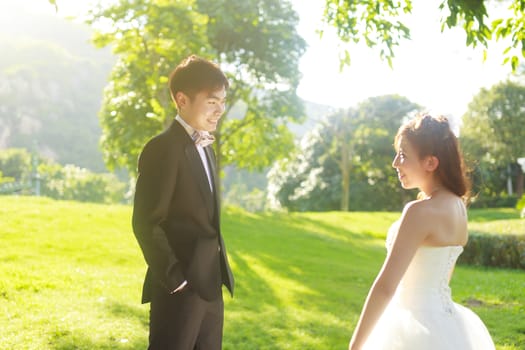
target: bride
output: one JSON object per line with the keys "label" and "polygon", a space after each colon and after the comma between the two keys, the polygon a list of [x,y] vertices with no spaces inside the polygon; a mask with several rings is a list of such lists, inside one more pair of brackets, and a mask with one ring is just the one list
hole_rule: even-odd
{"label": "bride", "polygon": [[486,350],[496,349],[485,326],[476,314],[469,309],[453,302],[449,286],[449,279],[456,261],[468,239],[467,228],[467,214],[464,202],[468,195],[469,187],[457,141],[446,118],[421,115],[400,127],[395,139],[396,154],[392,166],[396,169],[401,186],[406,189],[418,188],[421,192],[417,199],[406,205],[399,220],[392,225],[387,235],[387,257],[371,288],[349,345],[349,350]]}

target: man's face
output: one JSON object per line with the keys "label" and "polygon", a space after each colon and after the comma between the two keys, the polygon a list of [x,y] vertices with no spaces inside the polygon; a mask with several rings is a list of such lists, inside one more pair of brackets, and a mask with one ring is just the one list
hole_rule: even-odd
{"label": "man's face", "polygon": [[220,118],[225,110],[226,91],[224,87],[220,89],[212,91],[202,91],[196,94],[192,99],[183,93],[179,92],[178,100],[179,114],[190,126],[197,130],[212,132],[216,130]]}

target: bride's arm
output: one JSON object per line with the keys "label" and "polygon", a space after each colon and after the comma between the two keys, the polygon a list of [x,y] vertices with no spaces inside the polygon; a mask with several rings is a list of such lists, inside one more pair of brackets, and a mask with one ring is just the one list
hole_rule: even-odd
{"label": "bride's arm", "polygon": [[398,233],[395,238],[391,249],[384,262],[382,267],[371,288],[366,300],[359,320],[352,337],[349,346],[349,350],[358,350],[362,347],[377,321],[393,296],[398,285],[417,249],[425,239],[428,232],[425,227],[429,227],[419,218],[424,218],[424,206],[419,202],[411,202],[404,209],[401,219]]}
{"label": "bride's arm", "polygon": [[451,280],[454,272],[455,265],[453,266],[452,266],[449,272],[448,277],[448,282],[449,284]]}

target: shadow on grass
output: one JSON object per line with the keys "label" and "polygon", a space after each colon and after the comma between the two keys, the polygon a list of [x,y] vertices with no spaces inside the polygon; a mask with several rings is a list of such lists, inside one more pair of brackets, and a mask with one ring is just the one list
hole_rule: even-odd
{"label": "shadow on grass", "polygon": [[[311,240],[329,241],[347,244],[355,246],[363,241],[370,242],[376,240],[374,236],[386,234],[386,230],[380,233],[374,232],[354,230],[348,227],[342,227],[339,223],[331,225],[324,221],[312,219],[305,216],[292,214],[272,213],[257,214],[242,212],[236,216],[234,212],[230,212],[223,222],[223,232],[230,232],[234,231],[228,240],[235,239],[236,234],[241,233],[252,239],[262,238],[267,239],[269,235],[285,235],[287,240],[300,242],[306,239]],[[262,221],[265,226],[260,226]]]}
{"label": "shadow on grass", "polygon": [[71,349],[80,350],[116,350],[114,349],[131,350],[146,349],[147,345],[146,340],[136,340],[132,341],[117,339],[106,339],[94,340],[98,337],[92,333],[82,332],[73,332],[66,330],[56,330],[50,341],[49,348],[57,350],[73,350]]}
{"label": "shadow on grass", "polygon": [[[349,315],[356,313],[362,302],[361,298],[352,298],[350,291],[347,296],[344,290],[337,297],[333,289],[341,285],[340,281],[335,287],[318,282],[323,281],[323,276],[316,280],[306,271],[308,267],[287,264],[286,259],[264,254],[251,254],[249,260],[233,252],[232,259],[235,263],[235,272],[238,283],[235,299],[227,303],[226,308],[225,350],[240,350],[263,349],[269,350],[292,349],[328,349],[343,348],[347,345],[350,329],[345,324]],[[270,275],[262,276],[247,261],[255,262],[269,271]],[[275,284],[271,286],[268,282],[273,276]],[[273,291],[278,288],[278,293]]]}
{"label": "shadow on grass", "polygon": [[[298,217],[290,217],[278,214],[247,214],[236,216],[234,224],[226,221],[224,232],[228,233],[226,240],[236,279],[236,295],[234,300],[227,302],[226,317],[225,350],[272,349],[333,349],[346,347],[353,323],[362,305],[368,289],[380,266],[385,250],[377,241],[364,234],[353,232],[347,228],[340,230],[334,225]],[[324,233],[338,231],[337,237]]]}
{"label": "shadow on grass", "polygon": [[235,297],[231,299],[225,294],[226,303],[225,308],[225,322],[224,349],[255,349],[264,348],[268,344],[277,343],[269,323],[263,324],[260,322],[270,316],[281,319],[287,316],[279,310],[284,310],[284,305],[274,292],[275,285],[271,285],[268,281],[255,271],[253,265],[247,262],[246,259],[236,252],[229,252],[232,261],[235,261],[235,272],[236,284]]}
{"label": "shadow on grass", "polygon": [[303,224],[305,222],[315,231],[332,234],[335,233],[345,240],[352,237],[360,236],[367,239],[371,236],[378,237],[376,236],[384,237],[388,228],[394,221],[398,219],[401,213],[393,212],[324,212],[322,213],[292,213],[288,214],[276,213],[269,213],[261,215],[263,219],[270,218],[278,218],[280,222],[284,220],[292,225],[296,226],[300,229],[304,229]]}
{"label": "shadow on grass", "polygon": [[[101,311],[104,316],[100,319],[100,326],[90,327],[90,330],[81,330],[75,329],[73,324],[72,329],[64,327],[55,327],[49,335],[49,348],[59,350],[91,350],[95,349],[99,350],[114,349],[147,349],[147,336],[149,320],[147,311],[140,307],[131,306],[121,302],[109,300],[98,305]],[[137,329],[142,329],[139,334],[137,334]]]}
{"label": "shadow on grass", "polygon": [[127,304],[116,301],[112,301],[109,303],[105,304],[109,310],[111,314],[118,318],[129,319],[133,318],[140,322],[143,327],[149,327],[149,316],[148,312],[149,308],[149,303],[146,311],[142,308],[137,306],[131,306]]}
{"label": "shadow on grass", "polygon": [[292,230],[300,234],[327,241],[337,241],[343,243],[352,243],[350,242],[357,239],[370,240],[375,238],[371,236],[372,232],[357,232],[339,225],[332,225],[325,222],[304,217],[292,217],[288,218],[285,223],[276,216],[277,225],[284,225],[283,229],[288,231]]}

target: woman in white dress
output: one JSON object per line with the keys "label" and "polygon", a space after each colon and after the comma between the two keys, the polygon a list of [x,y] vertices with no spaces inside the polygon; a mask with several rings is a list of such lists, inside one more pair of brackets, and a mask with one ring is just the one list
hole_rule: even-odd
{"label": "woman in white dress", "polygon": [[393,224],[387,235],[387,257],[370,290],[349,345],[350,350],[494,350],[495,346],[483,322],[469,309],[453,302],[449,286],[449,279],[456,261],[468,239],[467,228],[467,214],[464,202],[468,196],[469,186],[457,140],[446,118],[421,115],[400,127],[395,139],[396,154],[392,166],[396,169],[401,186],[406,189],[418,188],[421,192],[418,199],[407,204],[404,208],[400,219]]}

